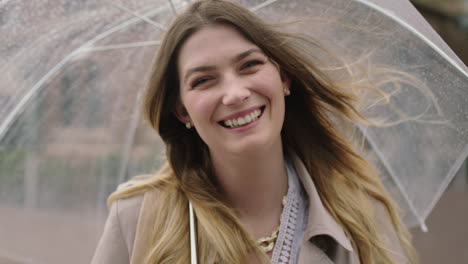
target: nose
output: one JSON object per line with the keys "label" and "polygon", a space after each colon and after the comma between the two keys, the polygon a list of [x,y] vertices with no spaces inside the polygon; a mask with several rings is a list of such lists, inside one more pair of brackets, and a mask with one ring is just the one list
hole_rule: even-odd
{"label": "nose", "polygon": [[224,105],[229,106],[239,104],[245,101],[250,97],[251,93],[251,91],[247,88],[246,84],[237,78],[230,78],[229,80],[225,80],[223,90],[223,95],[222,102]]}

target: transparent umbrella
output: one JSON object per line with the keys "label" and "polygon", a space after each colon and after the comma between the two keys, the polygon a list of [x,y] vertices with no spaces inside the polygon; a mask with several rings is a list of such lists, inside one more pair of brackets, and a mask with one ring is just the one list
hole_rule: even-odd
{"label": "transparent umbrella", "polygon": [[[105,198],[120,183],[137,174],[152,172],[162,161],[163,146],[157,135],[142,121],[139,106],[142,91],[161,37],[173,17],[188,5],[191,1],[141,0],[85,0],[77,1],[63,0],[0,1],[0,211],[0,263],[89,263],[106,216]],[[240,2],[268,21],[277,22],[298,18],[313,18],[292,28],[314,36],[320,43],[339,57],[351,61],[361,58],[369,68],[385,66],[409,74],[419,81],[419,86],[404,81],[396,92],[394,84],[382,87],[393,94],[391,102],[409,119],[403,120],[386,106],[367,107],[363,113],[369,117],[386,116],[386,127],[358,126],[365,138],[364,151],[383,177],[385,184],[404,212],[404,220],[410,226],[418,225],[425,229],[424,221],[468,153],[468,118],[467,69],[406,0],[359,0],[246,0]]]}

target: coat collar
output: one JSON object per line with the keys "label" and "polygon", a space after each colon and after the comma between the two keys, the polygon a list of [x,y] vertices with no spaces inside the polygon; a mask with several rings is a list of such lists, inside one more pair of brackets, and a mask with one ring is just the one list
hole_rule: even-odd
{"label": "coat collar", "polygon": [[321,235],[327,235],[331,237],[348,251],[352,252],[353,248],[349,240],[345,234],[342,227],[339,225],[324,206],[320,198],[312,178],[300,158],[293,153],[290,153],[290,157],[299,179],[301,182],[307,194],[309,202],[308,207],[308,220],[306,229],[303,237],[310,241],[313,237]]}

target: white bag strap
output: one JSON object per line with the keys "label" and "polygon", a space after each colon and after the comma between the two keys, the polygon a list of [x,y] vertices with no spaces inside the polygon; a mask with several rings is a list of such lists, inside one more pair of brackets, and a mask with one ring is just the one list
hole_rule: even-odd
{"label": "white bag strap", "polygon": [[190,232],[190,236],[191,256],[191,264],[197,264],[197,251],[196,236],[195,217],[193,208],[191,203],[189,200],[189,218]]}

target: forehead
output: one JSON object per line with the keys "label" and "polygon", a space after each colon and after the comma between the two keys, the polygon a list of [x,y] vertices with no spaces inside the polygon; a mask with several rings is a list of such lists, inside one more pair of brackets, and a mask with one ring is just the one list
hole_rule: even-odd
{"label": "forehead", "polygon": [[212,25],[203,27],[188,38],[186,42],[182,46],[180,50],[177,63],[178,65],[179,73],[183,74],[188,69],[194,67],[202,66],[219,62],[223,59],[231,58],[249,49],[258,48],[257,46],[248,40],[232,26],[219,24],[221,25]]}

